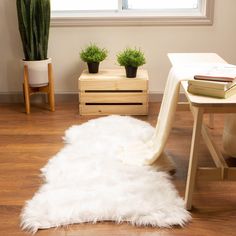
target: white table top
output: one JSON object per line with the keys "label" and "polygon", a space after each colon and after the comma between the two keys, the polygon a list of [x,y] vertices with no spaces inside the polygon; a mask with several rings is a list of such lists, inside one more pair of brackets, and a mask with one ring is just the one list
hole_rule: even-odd
{"label": "white table top", "polygon": [[170,53],[169,52],[168,57],[172,65],[173,66],[177,66],[189,64],[209,63],[228,63],[217,54],[215,53]]}
{"label": "white table top", "polygon": [[[189,64],[210,63],[228,63],[218,55],[214,53],[169,53],[168,56],[171,62],[172,66],[179,66]],[[232,106],[232,105],[236,106],[236,95],[230,97],[226,99],[224,99],[209,97],[197,95],[192,94],[187,91],[188,84],[187,81],[182,81],[181,84],[184,90],[184,92],[188,100],[192,105],[199,106]]]}

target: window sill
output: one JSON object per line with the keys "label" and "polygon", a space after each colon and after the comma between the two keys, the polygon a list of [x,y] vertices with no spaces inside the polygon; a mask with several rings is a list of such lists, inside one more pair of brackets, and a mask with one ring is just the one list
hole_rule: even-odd
{"label": "window sill", "polygon": [[89,13],[85,14],[84,13],[79,16],[75,14],[71,13],[69,15],[65,15],[65,13],[52,14],[51,25],[53,27],[62,27],[85,26],[174,26],[209,25],[213,25],[214,9],[214,0],[206,0],[203,8],[198,12],[181,12],[183,13],[173,12],[166,14],[159,12],[158,14],[150,12],[148,14],[144,12],[140,12],[132,13],[134,12],[112,13],[110,12],[98,14]]}

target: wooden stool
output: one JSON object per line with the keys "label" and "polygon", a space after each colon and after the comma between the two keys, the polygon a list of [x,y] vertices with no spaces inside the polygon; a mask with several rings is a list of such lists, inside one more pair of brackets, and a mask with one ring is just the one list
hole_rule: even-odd
{"label": "wooden stool", "polygon": [[55,111],[55,107],[54,90],[54,85],[52,68],[52,64],[50,62],[48,65],[48,85],[40,87],[31,87],[29,83],[28,72],[28,67],[26,64],[24,67],[24,78],[23,89],[25,104],[26,114],[30,114],[30,96],[33,94],[41,92],[46,93],[48,94],[48,98],[51,112],[52,111]]}

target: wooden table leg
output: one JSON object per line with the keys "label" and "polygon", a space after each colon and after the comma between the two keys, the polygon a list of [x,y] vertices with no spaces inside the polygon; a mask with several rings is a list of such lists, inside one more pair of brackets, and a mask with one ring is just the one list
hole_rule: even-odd
{"label": "wooden table leg", "polygon": [[185,194],[185,200],[186,208],[191,211],[192,205],[192,197],[194,189],[196,177],[197,168],[198,160],[198,150],[201,133],[203,118],[203,110],[202,108],[192,107],[194,118],[194,122],[192,138],[191,145],[190,156],[188,172],[186,187]]}
{"label": "wooden table leg", "polygon": [[55,111],[55,105],[54,90],[54,82],[52,68],[52,64],[50,64],[52,63],[48,64],[48,73],[49,85],[48,85],[49,87],[48,98],[50,106],[51,111]]}
{"label": "wooden table leg", "polygon": [[209,115],[209,125],[208,125],[210,129],[214,129],[214,115],[215,114],[211,113]]}
{"label": "wooden table leg", "polygon": [[24,79],[23,88],[24,96],[25,104],[26,114],[30,114],[30,94],[29,89],[28,74],[28,69],[26,65],[24,67]]}

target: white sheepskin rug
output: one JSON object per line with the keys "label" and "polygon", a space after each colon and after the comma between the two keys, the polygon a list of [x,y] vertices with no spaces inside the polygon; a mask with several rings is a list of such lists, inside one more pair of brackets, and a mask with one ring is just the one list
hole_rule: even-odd
{"label": "white sheepskin rug", "polygon": [[71,224],[88,222],[95,223],[101,221],[128,222],[134,225],[140,226],[169,227],[175,225],[183,226],[186,222],[190,220],[190,215],[185,209],[183,200],[179,196],[172,183],[168,174],[164,172],[158,171],[150,166],[138,166],[125,164],[120,158],[119,154],[121,150],[129,145],[146,142],[150,139],[155,129],[145,122],[130,117],[114,116],[106,117],[95,119],[81,125],[73,126],[67,130],[64,139],[66,143],[65,147],[51,159],[45,167],[41,169],[44,183],[32,199],[27,202],[21,214],[21,220],[22,228],[35,233],[38,229],[42,229],[61,226]]}

